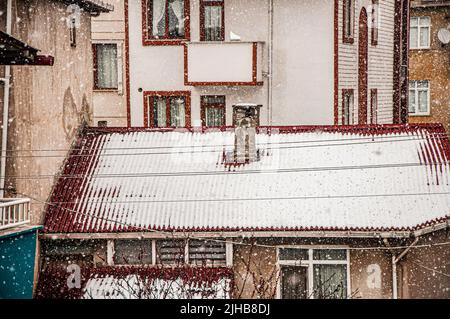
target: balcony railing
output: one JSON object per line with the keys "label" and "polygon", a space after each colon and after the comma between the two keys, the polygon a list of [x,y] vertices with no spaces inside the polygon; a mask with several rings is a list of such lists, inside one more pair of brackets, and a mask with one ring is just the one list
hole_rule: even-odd
{"label": "balcony railing", "polygon": [[0,201],[0,231],[5,229],[27,224],[30,222],[30,199],[1,198]]}
{"label": "balcony railing", "polygon": [[185,45],[184,78],[185,85],[192,86],[257,86],[263,84],[262,69],[262,64],[263,42],[246,42],[237,41],[233,42],[190,42]]}

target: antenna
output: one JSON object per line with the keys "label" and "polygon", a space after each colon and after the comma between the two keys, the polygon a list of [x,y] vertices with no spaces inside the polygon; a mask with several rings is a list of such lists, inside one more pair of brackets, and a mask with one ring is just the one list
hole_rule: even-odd
{"label": "antenna", "polygon": [[440,42],[444,45],[450,43],[450,30],[449,30],[445,28],[441,28],[438,32],[438,38]]}

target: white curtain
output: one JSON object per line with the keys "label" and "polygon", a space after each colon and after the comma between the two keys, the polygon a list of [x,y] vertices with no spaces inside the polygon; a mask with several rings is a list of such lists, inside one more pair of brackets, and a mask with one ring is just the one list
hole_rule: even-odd
{"label": "white curtain", "polygon": [[185,104],[184,99],[180,98],[173,98],[175,99],[171,99],[171,126],[174,127],[184,127],[185,125]]}
{"label": "white curtain", "polygon": [[97,50],[97,71],[98,75],[97,82],[97,86],[100,88],[117,88],[118,79],[117,58],[117,46],[114,44],[101,44],[96,46]]}
{"label": "white curtain", "polygon": [[155,98],[154,107],[154,116],[155,126],[158,127],[166,127],[166,100],[163,98]]}
{"label": "white curtain", "polygon": [[184,0],[174,0],[170,5],[178,21],[178,32],[180,35],[184,34],[184,23],[183,19],[184,15]]}
{"label": "white curtain", "polygon": [[153,36],[163,35],[161,34],[160,34],[158,29],[158,25],[163,18],[164,20],[165,14],[165,6],[166,0],[153,0],[153,7],[152,26],[152,30]]}
{"label": "white curtain", "polygon": [[219,40],[222,23],[222,8],[218,6],[208,6],[206,7],[205,8],[205,34],[206,40],[212,41]]}

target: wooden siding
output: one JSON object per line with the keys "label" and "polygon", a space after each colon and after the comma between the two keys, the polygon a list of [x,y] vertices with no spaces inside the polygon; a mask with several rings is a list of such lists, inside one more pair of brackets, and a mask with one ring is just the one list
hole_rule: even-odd
{"label": "wooden siding", "polygon": [[[368,87],[369,91],[373,89],[378,89],[378,123],[383,124],[392,123],[393,95],[393,79],[392,72],[393,68],[394,16],[394,6],[395,0],[382,0],[379,2],[380,8],[380,27],[378,33],[378,46],[371,46],[371,33],[369,29],[368,53],[369,57]],[[338,114],[339,124],[342,124],[342,89],[354,89],[354,123],[358,123],[358,59],[359,17],[362,7],[365,7],[368,13],[369,22],[371,18],[371,13],[370,6],[373,1],[363,0],[355,0],[355,19],[354,44],[343,43],[342,39],[343,31],[343,0],[339,0],[338,26],[339,30],[339,47],[338,51],[339,61],[339,85]]]}

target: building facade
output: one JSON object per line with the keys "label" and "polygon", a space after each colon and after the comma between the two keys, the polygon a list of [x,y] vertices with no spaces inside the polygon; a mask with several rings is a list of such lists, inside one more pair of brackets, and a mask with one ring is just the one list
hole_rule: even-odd
{"label": "building facade", "polygon": [[[126,112],[128,127],[152,127],[229,126],[233,124],[232,106],[241,103],[261,104],[259,120],[261,125],[306,125],[407,123],[407,21],[409,1],[383,0],[359,0],[289,1],[285,0],[253,1],[154,0],[131,1],[123,0],[124,12],[125,68],[113,73],[113,78],[118,77],[119,84],[111,92],[95,93],[99,120],[95,124],[113,126],[123,124],[114,117],[121,117]],[[93,24],[100,32],[97,36],[111,39],[115,36],[100,30],[110,23],[97,21]],[[110,68],[94,77],[111,78]],[[126,109],[120,96],[123,91],[125,98]],[[118,26],[113,26],[111,30],[123,30]]]}
{"label": "building facade", "polygon": [[124,0],[109,0],[104,1],[114,6],[114,11],[106,15],[101,15],[91,19],[92,24],[91,28],[93,52],[94,79],[93,96],[93,116],[92,125],[99,126],[113,126],[118,127],[127,125],[126,91],[125,78],[125,33]]}
{"label": "building facade", "polygon": [[450,127],[450,45],[447,41],[450,41],[450,1],[412,1],[411,5],[410,22],[410,70],[409,107],[409,123],[425,123],[435,122],[442,123],[448,131]]}

